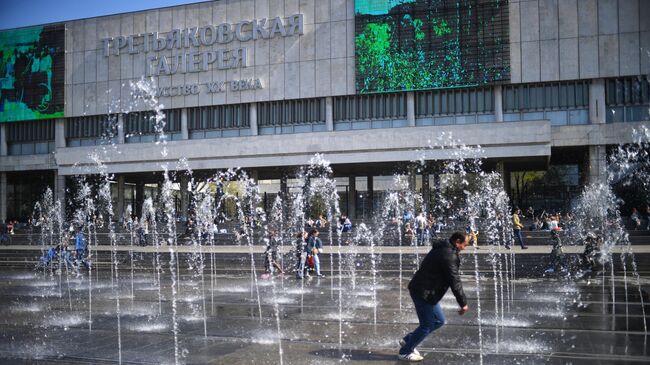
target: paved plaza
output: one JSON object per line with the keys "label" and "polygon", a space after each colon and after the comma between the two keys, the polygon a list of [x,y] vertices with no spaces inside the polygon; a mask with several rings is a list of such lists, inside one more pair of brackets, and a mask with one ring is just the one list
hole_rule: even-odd
{"label": "paved plaza", "polygon": [[[174,291],[168,253],[161,253],[162,272],[159,286],[151,261],[156,257],[150,252],[135,252],[133,270],[128,261],[118,263],[118,278],[112,277],[110,265],[100,262],[90,281],[88,275],[38,273],[28,269],[4,269],[0,274],[1,329],[0,356],[2,363],[113,363],[144,364],[174,363],[177,350],[179,362],[191,364],[397,364],[397,339],[416,327],[417,321],[406,287],[414,269],[414,251],[406,248],[400,265],[400,255],[383,252],[374,277],[367,265],[349,266],[351,253],[342,254],[342,275],[338,271],[338,257],[333,255],[334,267],[330,267],[328,254],[323,261],[326,277],[297,280],[290,274],[269,279],[250,275],[250,261],[240,247],[241,256],[219,259],[223,252],[213,254],[220,270],[210,266],[211,254],[204,255],[206,266],[203,277],[188,269],[188,256],[179,255],[180,278]],[[497,274],[497,282],[487,262],[488,252],[479,253],[479,292],[477,287],[473,254],[463,255],[463,279],[471,311],[462,317],[456,314],[457,304],[449,292],[442,303],[448,324],[427,338],[419,350],[425,354],[425,364],[595,364],[649,363],[650,357],[638,287],[630,272],[626,282],[619,268],[613,278],[609,272],[571,280],[527,275],[523,272]],[[534,258],[537,254],[514,251],[518,261]],[[641,283],[647,300],[648,279],[644,276]]]}

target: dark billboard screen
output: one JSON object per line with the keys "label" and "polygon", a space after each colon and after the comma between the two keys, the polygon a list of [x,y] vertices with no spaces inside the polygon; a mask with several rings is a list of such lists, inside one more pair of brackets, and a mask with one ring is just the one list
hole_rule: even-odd
{"label": "dark billboard screen", "polygon": [[509,69],[508,2],[503,0],[355,0],[356,89],[358,93],[445,88],[479,85],[509,81],[510,77]]}

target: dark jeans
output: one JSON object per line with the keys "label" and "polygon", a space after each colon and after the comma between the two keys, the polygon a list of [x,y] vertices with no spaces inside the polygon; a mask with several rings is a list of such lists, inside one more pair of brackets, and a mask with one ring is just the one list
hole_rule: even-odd
{"label": "dark jeans", "polygon": [[79,264],[83,264],[88,270],[90,267],[85,257],[85,249],[77,249],[77,260]]}
{"label": "dark jeans", "polygon": [[412,353],[415,348],[432,332],[443,326],[445,323],[445,318],[440,304],[435,304],[435,305],[428,303],[418,296],[410,292],[419,321],[419,326],[412,332],[408,334],[403,338],[405,345],[400,349],[399,354],[404,355]]}
{"label": "dark jeans", "polygon": [[523,241],[523,237],[521,233],[521,230],[517,229],[514,230],[514,235],[517,240],[522,248],[526,246],[525,245]]}

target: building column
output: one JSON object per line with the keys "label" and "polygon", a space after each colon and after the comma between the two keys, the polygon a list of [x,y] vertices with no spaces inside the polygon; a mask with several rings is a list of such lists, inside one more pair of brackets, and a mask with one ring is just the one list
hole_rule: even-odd
{"label": "building column", "polygon": [[253,180],[257,185],[259,180],[259,175],[258,170],[249,170],[248,174],[249,178]]}
{"label": "building column", "polygon": [[187,112],[187,108],[182,108],[181,111],[181,140],[185,140],[189,139],[188,120]]}
{"label": "building column", "polygon": [[407,92],[407,118],[408,126],[413,127],[416,125],[415,118],[415,97],[414,92]]}
{"label": "building column", "polygon": [[605,123],[606,114],[605,91],[605,83],[604,79],[592,79],[589,89],[589,120],[591,124],[600,124]]}
{"label": "building column", "polygon": [[408,169],[408,188],[413,192],[415,192],[416,188],[416,178],[417,178],[415,166],[409,166]]}
{"label": "building column", "polygon": [[253,136],[257,136],[259,133],[258,128],[257,107],[257,103],[250,103],[249,110],[249,116],[250,134]]}
{"label": "building column", "polygon": [[423,172],[422,175],[422,188],[423,206],[424,204],[423,209],[427,215],[430,213],[430,194],[429,173],[427,172]]}
{"label": "building column", "polygon": [[65,119],[56,119],[55,122],[55,146],[57,149],[60,148],[64,148],[66,147],[65,126]]}
{"label": "building column", "polygon": [[347,216],[351,219],[356,218],[356,176],[353,175],[348,178],[349,182],[348,187],[348,194],[347,198],[348,202],[348,209]]}
{"label": "building column", "polygon": [[64,175],[59,175],[57,170],[54,173],[54,196],[55,200],[60,202],[62,209],[65,209],[66,187],[66,179]]}
{"label": "building column", "polygon": [[289,209],[288,201],[289,201],[288,179],[286,171],[281,171],[280,182],[280,188],[279,195],[282,200],[283,219],[287,220]]}
{"label": "building column", "polygon": [[142,210],[144,199],[144,182],[137,182],[136,185],[136,205],[135,209],[136,215],[138,218],[142,217]]}
{"label": "building column", "polygon": [[5,222],[7,219],[7,205],[8,201],[7,190],[7,176],[6,172],[0,172],[0,222]]}
{"label": "building column", "polygon": [[374,214],[374,180],[372,175],[368,175],[367,178],[367,190],[368,200],[370,208],[370,216],[372,217]]}
{"label": "building column", "polygon": [[326,97],[325,100],[325,117],[326,127],[327,131],[334,131],[333,114],[333,98],[331,97]]}
{"label": "building column", "polygon": [[607,178],[606,165],[607,167],[606,156],[606,145],[593,145],[589,146],[588,165],[588,183],[592,184],[595,183],[605,183]]}
{"label": "building column", "polygon": [[282,172],[282,174],[280,178],[280,190],[281,198],[285,201],[288,197],[288,191],[289,193],[288,186],[288,178],[285,172]]}
{"label": "building column", "polygon": [[117,199],[116,216],[119,221],[121,221],[124,219],[125,205],[125,179],[123,175],[119,175],[117,178]]}
{"label": "building column", "polygon": [[502,85],[498,85],[494,87],[494,107],[495,121],[498,122],[504,122],[503,115],[502,91]]}
{"label": "building column", "polygon": [[[441,185],[440,173],[437,169],[433,174],[433,188],[435,193],[434,198],[434,199],[438,199],[442,192]],[[436,215],[440,212],[436,211],[435,213]],[[434,206],[435,208],[435,203]]]}
{"label": "building column", "polygon": [[125,142],[125,137],[124,118],[124,114],[120,113],[117,118],[117,138],[116,143],[119,144],[124,144]]}
{"label": "building column", "polygon": [[0,156],[7,156],[8,154],[8,148],[6,134],[7,129],[5,124],[0,123]]}
{"label": "building column", "polygon": [[505,164],[504,162],[498,162],[496,166],[496,171],[500,174],[502,178],[503,186],[504,190],[508,196],[512,198],[511,193],[510,171],[506,169]]}
{"label": "building column", "polygon": [[180,177],[180,212],[178,214],[181,218],[187,219],[188,208],[189,204],[188,187],[189,183],[188,178],[184,173]]}

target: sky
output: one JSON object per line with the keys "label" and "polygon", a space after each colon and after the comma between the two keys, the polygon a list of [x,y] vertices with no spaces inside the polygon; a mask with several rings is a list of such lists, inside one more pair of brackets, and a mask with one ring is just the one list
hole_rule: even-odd
{"label": "sky", "polygon": [[0,0],[0,29],[6,29],[65,21],[135,11],[172,6],[183,4],[201,2],[201,0],[79,0]]}

